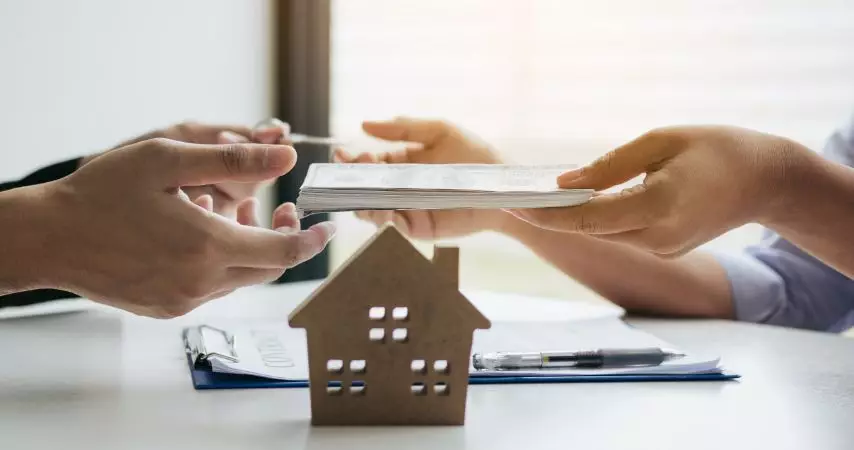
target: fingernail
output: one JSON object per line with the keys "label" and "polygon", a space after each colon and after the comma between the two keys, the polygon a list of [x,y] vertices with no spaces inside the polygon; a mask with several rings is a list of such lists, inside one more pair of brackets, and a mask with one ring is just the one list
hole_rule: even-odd
{"label": "fingernail", "polygon": [[220,133],[220,137],[229,142],[230,143],[234,143],[246,141],[245,137],[233,132],[229,131],[224,131]]}
{"label": "fingernail", "polygon": [[290,128],[288,124],[284,122],[277,118],[269,118],[259,122],[255,125],[254,129],[258,130],[275,128],[280,129],[284,129],[289,130]]}
{"label": "fingernail", "polygon": [[278,146],[276,147],[265,147],[264,150],[265,153],[264,158],[264,169],[280,169],[291,165],[295,156],[295,151],[292,147],[286,146]]}
{"label": "fingernail", "polygon": [[294,204],[290,202],[286,202],[288,203],[283,203],[278,211],[280,213],[293,214],[296,212],[296,208]]}
{"label": "fingernail", "polygon": [[276,128],[272,128],[270,129],[265,129],[255,130],[253,133],[253,139],[261,143],[266,144],[276,144],[280,143],[283,139],[287,137],[287,133],[283,132],[283,130]]}
{"label": "fingernail", "polygon": [[253,127],[252,134],[252,139],[266,144],[290,144],[288,137],[290,130],[290,125],[276,118],[269,118],[258,123]]}
{"label": "fingernail", "polygon": [[335,236],[337,229],[336,225],[332,222],[331,221],[327,221],[316,225],[316,226],[321,227],[323,227],[329,235],[329,239],[333,238]]}

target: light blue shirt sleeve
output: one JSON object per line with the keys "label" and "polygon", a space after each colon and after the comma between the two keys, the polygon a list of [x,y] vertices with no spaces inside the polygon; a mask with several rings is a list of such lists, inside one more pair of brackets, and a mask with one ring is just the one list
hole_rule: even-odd
{"label": "light blue shirt sleeve", "polygon": [[[724,268],[730,282],[736,317],[739,320],[826,331],[839,332],[854,326],[854,281],[801,250],[775,233],[767,229],[761,242],[738,253],[713,252],[712,254]],[[829,138],[822,152],[828,159],[854,167],[854,116],[848,125],[840,129]]]}

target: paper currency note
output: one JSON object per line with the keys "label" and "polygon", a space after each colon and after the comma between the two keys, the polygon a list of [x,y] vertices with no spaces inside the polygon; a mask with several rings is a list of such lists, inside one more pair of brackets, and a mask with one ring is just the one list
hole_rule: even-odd
{"label": "paper currency note", "polygon": [[332,189],[422,190],[441,191],[512,192],[541,192],[558,190],[556,180],[559,175],[576,167],[575,165],[501,165],[477,164],[311,164],[301,190],[308,190],[317,188]]}

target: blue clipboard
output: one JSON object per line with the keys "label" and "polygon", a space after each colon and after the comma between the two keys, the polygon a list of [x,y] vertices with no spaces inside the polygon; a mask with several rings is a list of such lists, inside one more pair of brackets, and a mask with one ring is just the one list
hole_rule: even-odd
{"label": "blue clipboard", "polygon": [[[625,375],[591,375],[557,376],[469,376],[469,385],[522,384],[573,383],[609,382],[715,381],[721,381],[737,379],[740,375],[725,372],[721,373],[687,374]],[[194,363],[192,356],[188,353],[188,362],[193,385],[196,390],[245,389],[272,388],[305,388],[309,385],[308,380],[297,380],[289,381],[275,380],[248,375],[226,374],[213,372],[210,368],[203,363]]]}

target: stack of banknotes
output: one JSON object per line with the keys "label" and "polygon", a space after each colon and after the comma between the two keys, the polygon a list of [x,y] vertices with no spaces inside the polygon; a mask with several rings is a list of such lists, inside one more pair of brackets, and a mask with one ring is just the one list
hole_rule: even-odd
{"label": "stack of banknotes", "polygon": [[301,216],[338,211],[423,209],[492,209],[561,207],[578,205],[587,202],[593,194],[593,189],[559,189],[556,182],[558,175],[577,167],[573,165],[505,165],[483,164],[336,164],[318,163],[311,165],[299,193],[296,205]]}

